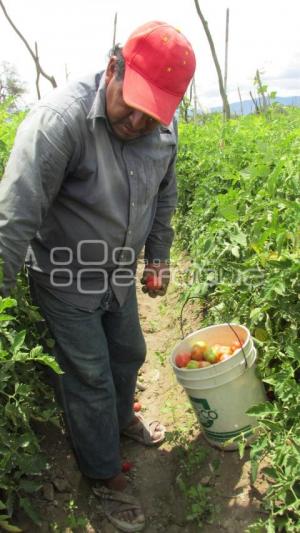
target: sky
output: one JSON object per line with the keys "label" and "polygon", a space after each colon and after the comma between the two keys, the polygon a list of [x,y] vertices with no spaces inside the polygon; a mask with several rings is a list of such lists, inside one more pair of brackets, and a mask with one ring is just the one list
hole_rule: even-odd
{"label": "sky", "polygon": [[[195,51],[197,62],[195,78],[198,106],[204,110],[221,104],[216,71],[205,32],[196,11],[194,0],[13,0],[3,0],[6,9],[15,24],[34,49],[34,41],[38,42],[40,61],[43,69],[50,75],[54,76],[58,85],[66,84],[66,70],[70,80],[105,68],[109,50],[112,44],[114,15],[118,13],[117,30],[117,42],[124,43],[131,32],[138,26],[150,20],[165,21],[180,29],[190,41]],[[226,9],[229,8],[228,89],[229,102],[239,101],[238,87],[243,100],[250,99],[249,91],[254,91],[253,82],[257,68],[262,72],[262,81],[267,84],[270,91],[276,91],[278,96],[289,96],[300,95],[300,45],[299,34],[300,0],[263,0],[199,0],[199,4],[206,19],[213,38],[221,68],[224,73],[225,53],[225,31]],[[0,7],[0,62],[7,61],[15,67],[21,80],[25,82],[28,90],[25,100],[28,104],[36,100],[34,63],[23,43],[10,26]],[[52,86],[46,81],[41,84],[42,95],[48,94]]]}

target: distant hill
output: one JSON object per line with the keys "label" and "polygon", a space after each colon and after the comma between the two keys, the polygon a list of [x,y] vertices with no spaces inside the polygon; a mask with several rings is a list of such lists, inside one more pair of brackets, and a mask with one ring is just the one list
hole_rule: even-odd
{"label": "distant hill", "polygon": [[[290,106],[295,106],[300,107],[300,96],[293,96],[291,97],[277,97],[271,102],[277,102],[283,105]],[[252,100],[246,100],[242,101],[243,113],[245,115],[255,112],[255,108]],[[239,115],[242,114],[241,109],[241,102],[235,102],[230,104],[231,113]],[[221,112],[223,107],[219,106],[220,107],[214,107],[210,108],[210,112]]]}

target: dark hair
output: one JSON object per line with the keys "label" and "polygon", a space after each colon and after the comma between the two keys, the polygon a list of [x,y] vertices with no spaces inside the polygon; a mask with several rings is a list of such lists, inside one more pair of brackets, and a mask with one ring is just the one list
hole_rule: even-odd
{"label": "dark hair", "polygon": [[125,61],[122,52],[122,47],[119,45],[121,44],[117,44],[110,50],[109,57],[115,56],[117,58],[116,65],[116,79],[121,81],[124,77],[125,69]]}

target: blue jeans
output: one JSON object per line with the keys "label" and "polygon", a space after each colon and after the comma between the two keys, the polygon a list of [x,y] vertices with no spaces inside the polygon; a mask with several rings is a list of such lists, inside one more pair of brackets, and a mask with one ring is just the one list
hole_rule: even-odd
{"label": "blue jeans", "polygon": [[57,393],[62,405],[70,436],[80,469],[83,474],[94,479],[108,479],[121,472],[120,449],[120,432],[129,424],[133,417],[133,403],[138,370],[145,360],[146,346],[139,322],[135,286],[132,286],[127,300],[122,307],[117,306],[110,288],[104,295],[101,305],[96,311],[90,312],[78,309],[57,299],[46,289],[40,286],[31,277],[30,282],[33,303],[38,306],[55,341],[53,353],[65,374],[55,377]]}

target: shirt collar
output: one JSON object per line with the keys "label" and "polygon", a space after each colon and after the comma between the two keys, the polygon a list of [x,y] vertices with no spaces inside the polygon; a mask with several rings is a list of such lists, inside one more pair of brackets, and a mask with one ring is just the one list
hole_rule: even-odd
{"label": "shirt collar", "polygon": [[[105,83],[105,78],[104,71],[100,73],[100,80],[96,95],[91,108],[87,116],[88,119],[92,119],[101,118],[105,119],[106,122],[111,132],[111,129],[106,115],[106,111],[105,90],[106,92]],[[161,125],[157,128],[151,133],[157,134],[166,132],[171,133],[170,125],[166,126]],[[131,142],[130,140],[126,142]]]}
{"label": "shirt collar", "polygon": [[103,118],[106,120],[105,101],[105,78],[104,71],[100,73],[100,80],[96,95],[91,108],[87,116],[88,119]]}

